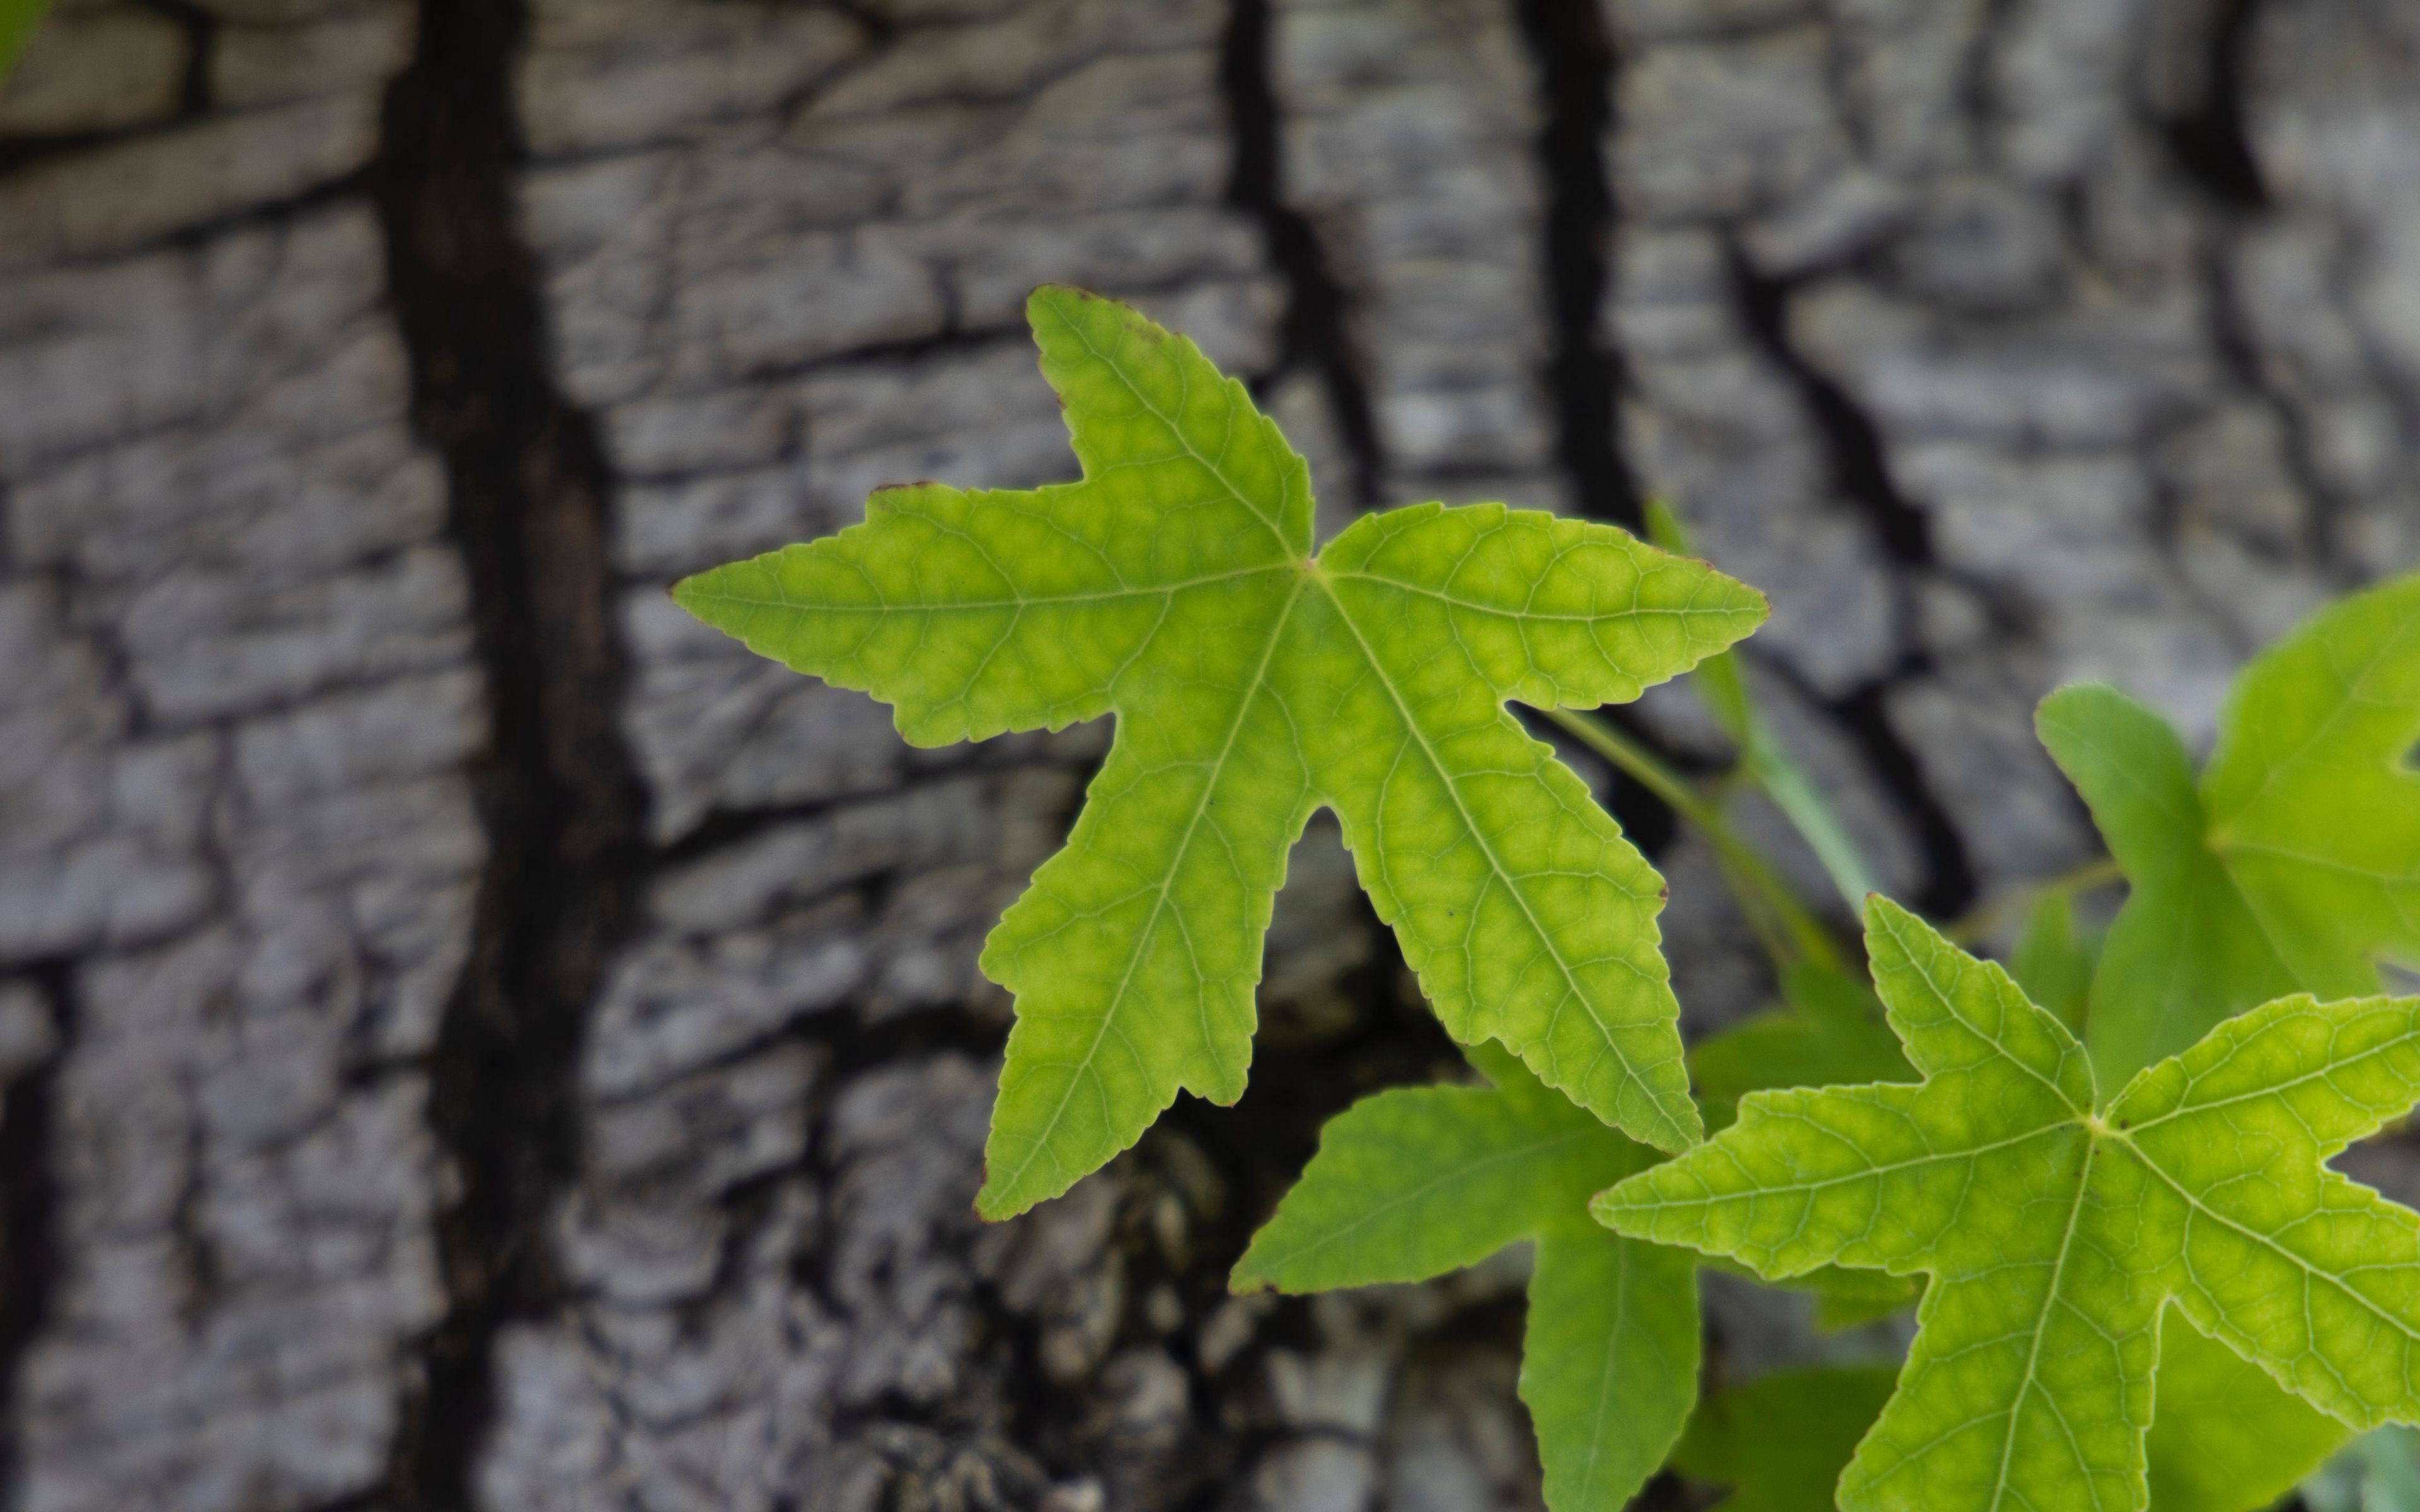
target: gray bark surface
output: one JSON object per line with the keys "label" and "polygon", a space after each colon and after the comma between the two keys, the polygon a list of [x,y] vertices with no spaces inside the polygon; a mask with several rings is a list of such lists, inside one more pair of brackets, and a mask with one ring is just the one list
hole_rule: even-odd
{"label": "gray bark surface", "polygon": [[[2420,11],[2382,0],[61,0],[0,102],[0,1493],[29,1512],[622,1508],[743,1512],[1530,1507],[1538,1473],[1515,1396],[1522,1257],[1438,1283],[1302,1301],[1227,1297],[1223,1273],[1341,1106],[1454,1066],[1322,820],[1299,847],[1273,929],[1254,1087],[1234,1110],[1186,1101],[1109,1169],[1020,1220],[985,1227],[970,1209],[1008,1004],[973,968],[982,934],[1065,830],[1105,729],[915,751],[869,700],[793,676],[687,621],[661,591],[678,574],[843,526],[881,482],[1031,485],[1073,467],[1019,318],[1031,285],[1067,281],[1133,301],[1249,379],[1311,458],[1328,526],[1379,502],[1499,498],[1633,524],[1649,490],[1679,500],[1709,557],[1773,595],[1754,676],[1897,893],[1945,916],[2090,856],[2090,826],[2030,735],[2033,701],[2063,679],[2116,678],[2206,738],[2231,670],[2323,597],[2420,558]],[[1706,852],[1639,795],[1577,758],[1670,878],[1667,943],[1693,1032],[1756,1008],[1771,987]],[[1719,1370],[1888,1348],[1888,1335],[1821,1338],[1766,1293],[1711,1288]],[[1684,694],[1655,692],[1635,724],[1687,763],[1725,756]],[[1822,874],[1763,812],[1749,820],[1821,897]],[[2390,1149],[2364,1174],[2412,1184]]]}

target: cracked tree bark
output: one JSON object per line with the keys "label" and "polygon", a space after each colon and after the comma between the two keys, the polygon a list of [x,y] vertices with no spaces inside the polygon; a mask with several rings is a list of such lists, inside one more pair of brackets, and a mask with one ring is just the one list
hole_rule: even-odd
{"label": "cracked tree bark", "polygon": [[[1102,731],[910,751],[876,706],[754,661],[670,609],[670,577],[845,523],[881,481],[1044,482],[1071,463],[1017,318],[1029,285],[1068,280],[1137,301],[1246,376],[1311,457],[1328,526],[1374,502],[1498,496],[1631,523],[1651,491],[1678,500],[1709,555],[1774,595],[1755,676],[1896,892],[1943,913],[2083,856],[2089,830],[2029,736],[2031,702],[2058,679],[2111,674],[2206,734],[2232,666],[2323,595],[2420,557],[2420,23],[2381,0],[64,0],[0,103],[0,1494],[24,1509],[1460,1508],[1534,1505],[1537,1473],[1514,1395],[1518,1263],[1422,1287],[1309,1302],[1227,1298],[1222,1274],[1342,1104],[1455,1064],[1357,895],[1331,827],[1305,840],[1277,915],[1253,1088],[1232,1111],[1184,1100],[1133,1152],[1058,1203],[989,1229],[970,1210],[1007,1005],[972,969],[982,933],[1064,830]],[[1754,1008],[1770,986],[1700,845],[1604,773],[1607,798],[1671,878],[1666,938],[1693,1030]],[[1718,1368],[1888,1347],[1716,1288]],[[1657,691],[1627,718],[1685,763],[1724,759],[1685,697]],[[2388,1147],[2362,1173],[2408,1194],[2420,1171]]]}

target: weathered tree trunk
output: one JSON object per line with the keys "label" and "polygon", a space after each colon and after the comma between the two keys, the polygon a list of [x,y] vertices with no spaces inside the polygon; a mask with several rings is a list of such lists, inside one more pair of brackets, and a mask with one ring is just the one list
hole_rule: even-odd
{"label": "weathered tree trunk", "polygon": [[[1773,594],[1759,681],[1902,896],[1943,914],[2087,856],[2089,828],[2029,734],[2032,701],[2062,678],[2114,676],[2206,733],[2232,666],[2321,597],[2420,553],[2420,9],[2387,0],[62,0],[0,104],[0,1448],[12,1504],[34,1509],[1444,1509],[1534,1504],[1537,1473],[1514,1396],[1518,1267],[1314,1304],[1227,1298],[1222,1275],[1335,1108],[1454,1063],[1357,893],[1332,828],[1313,827],[1279,909],[1253,1089],[1229,1111],[1185,1100],[1133,1152],[1063,1199],[989,1230],[970,1211],[1007,1004],[972,969],[981,934],[1064,829],[1103,731],[911,751],[871,702],[790,675],[686,621],[660,592],[674,575],[843,525],[881,481],[1030,484],[1073,466],[1018,318],[1030,285],[1064,280],[1132,299],[1251,378],[1311,457],[1330,521],[1373,502],[1497,497],[1634,523],[1648,489],[1680,501],[1712,558]],[[1748,1010],[1767,985],[1702,850],[1608,776],[1607,797],[1672,878],[1667,940],[1694,1025]],[[1718,1292],[1716,1368],[1739,1373],[1817,1344],[1784,1309]],[[1637,720],[1684,759],[1721,754],[1684,698],[1653,694]]]}

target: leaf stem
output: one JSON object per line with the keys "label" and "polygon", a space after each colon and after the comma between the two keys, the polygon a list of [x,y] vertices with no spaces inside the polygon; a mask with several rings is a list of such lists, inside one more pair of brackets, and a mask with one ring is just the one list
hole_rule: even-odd
{"label": "leaf stem", "polygon": [[1544,716],[1642,785],[1709,839],[1715,848],[1717,860],[1769,953],[1782,969],[1802,962],[1841,970],[1841,955],[1829,934],[1765,859],[1732,828],[1721,809],[1648,748],[1607,720],[1574,710],[1547,709]]}
{"label": "leaf stem", "polygon": [[[1701,703],[1739,748],[1741,768],[1769,797],[1807,844],[1854,917],[1862,912],[1868,895],[1879,889],[1857,844],[1807,772],[1766,727],[1748,690],[1741,654],[1736,646],[1706,658],[1696,668],[1689,686]],[[1676,509],[1664,498],[1650,498],[1645,504],[1646,521],[1652,540],[1663,549],[1683,556],[1696,556],[1695,543]]]}

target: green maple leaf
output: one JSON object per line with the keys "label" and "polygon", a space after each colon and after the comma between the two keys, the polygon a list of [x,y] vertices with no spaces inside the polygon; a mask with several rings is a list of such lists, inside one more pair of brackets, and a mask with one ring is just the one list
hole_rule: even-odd
{"label": "green maple leaf", "polygon": [[1671,1456],[1671,1467],[1691,1479],[1733,1489],[1719,1504],[1724,1512],[1831,1512],[1835,1483],[1861,1436],[1869,1429],[1891,1391],[1894,1373],[1886,1366],[1815,1367],[1781,1370],[1707,1396],[1692,1416]]}
{"label": "green maple leaf", "polygon": [[2183,1053],[2143,1070],[2097,1113],[2098,1090],[2085,1049],[2056,1017],[2028,1001],[2003,969],[1966,955],[1905,911],[1876,898],[1868,906],[1868,944],[1877,986],[1922,1084],[1759,1091],[1743,1100],[1738,1121],[1708,1143],[1600,1194],[1592,1211],[1619,1233],[1733,1257],[1772,1279],[1831,1263],[1931,1276],[1899,1387],[1839,1481],[1846,1508],[2142,1507],[2161,1317],[2167,1306],[2332,1417],[2358,1427],[2420,1417],[2420,1216],[2325,1168],[2326,1159],[2420,1100],[2420,997],[2320,1003],[2298,995],[2222,1023]]}
{"label": "green maple leaf", "polygon": [[1653,1152],[1612,1131],[1530,1075],[1518,1060],[1490,1046],[1471,1053],[1495,1086],[1397,1088],[1364,1099],[1324,1127],[1318,1152],[1233,1271],[1237,1290],[1267,1286],[1290,1292],[1424,1279],[1476,1263],[1520,1240],[1536,1242],[1520,1388],[1539,1438],[1548,1504],[1559,1512],[1615,1511],[1652,1475],[1681,1430],[1696,1394],[1699,1344],[1694,1257],[1679,1251],[1610,1236],[1587,1217],[1590,1195],[1653,1160]]}
{"label": "green maple leaf", "polygon": [[2196,783],[2181,737],[2159,716],[2105,685],[2063,687],[2043,702],[2036,722],[2042,741],[2086,799],[2132,890],[2109,932],[2092,984],[2086,1040],[2102,1087],[2115,1088],[2142,1065],[2184,1048],[2226,1016],[2297,988],[2329,997],[2377,992],[2382,953],[2420,962],[2420,778],[2408,762],[2420,730],[2420,574],[2336,602],[2255,659],[2238,679],[2223,715],[2217,749]]}
{"label": "green maple leaf", "polygon": [[1061,395],[1084,481],[1024,492],[968,491],[931,483],[877,491],[862,525],[681,581],[674,594],[689,610],[786,665],[892,702],[903,736],[929,746],[1117,714],[1115,740],[1068,839],[987,939],[982,969],[1017,996],[978,1207],[1001,1218],[1059,1193],[1128,1146],[1182,1088],[1226,1103],[1244,1090],[1264,933],[1290,846],[1317,805],[1337,810],[1362,884],[1457,1041],[1501,1040],[1552,1086],[1647,1143],[1680,1149],[1699,1136],[1655,925],[1663,886],[1575,775],[1512,719],[1504,701],[1578,708],[1626,699],[1750,632],[1766,613],[1761,596],[1700,563],[1647,548],[1615,529],[1494,506],[1422,505],[1363,517],[1314,556],[1309,471],[1277,430],[1196,348],[1118,303],[1046,287],[1029,304],[1045,376]]}

